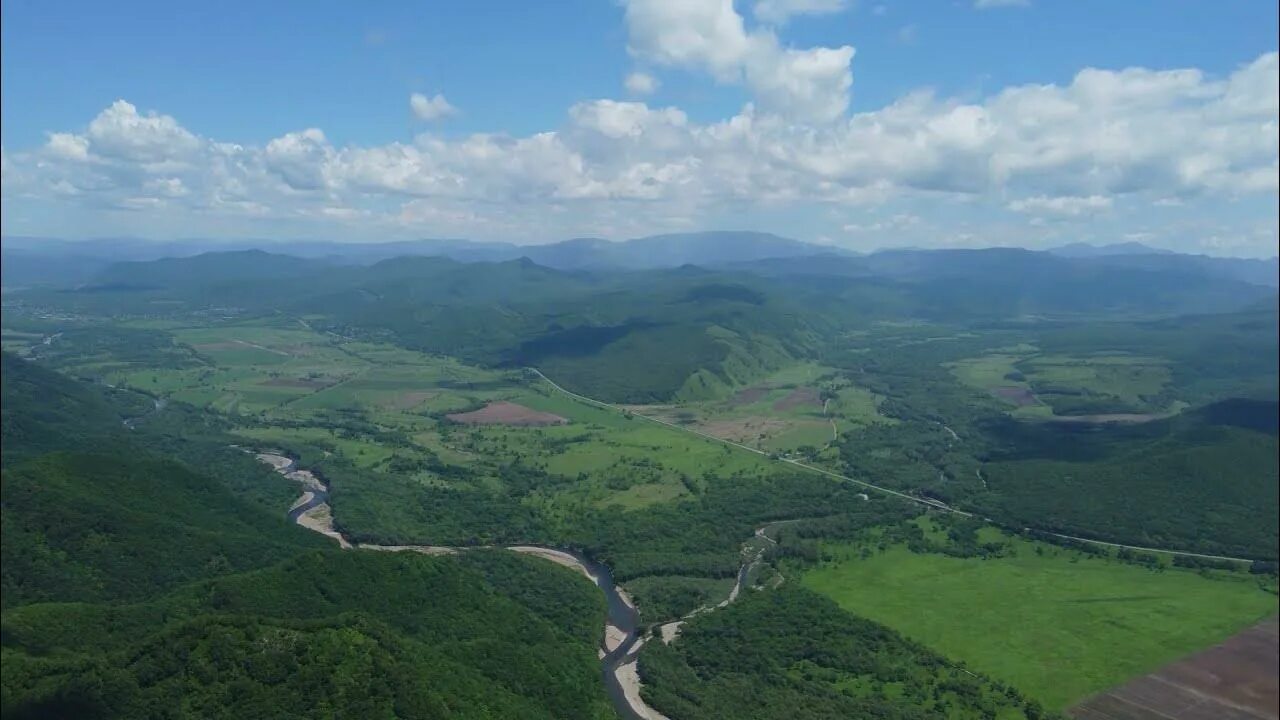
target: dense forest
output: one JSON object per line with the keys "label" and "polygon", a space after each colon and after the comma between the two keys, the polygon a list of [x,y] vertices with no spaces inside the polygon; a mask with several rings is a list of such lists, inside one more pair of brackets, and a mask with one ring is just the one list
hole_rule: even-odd
{"label": "dense forest", "polygon": [[1275,492],[1280,482],[1280,446],[1274,424],[1279,409],[1275,402],[1233,401],[1226,407],[1215,405],[1141,428],[1104,434],[1043,428],[1038,436],[1022,427],[1018,444],[994,456],[982,469],[992,492],[975,500],[977,506],[1015,527],[1033,524],[1042,529],[1153,547],[1182,548],[1206,553],[1266,560],[1278,555],[1275,519],[1280,511]]}
{"label": "dense forest", "polygon": [[[338,551],[324,538],[286,522],[279,508],[270,514],[178,459],[155,454],[146,435],[124,431],[120,412],[99,389],[79,384],[5,354],[4,376],[3,565],[3,715],[16,718],[177,717],[546,717],[610,717],[594,652],[603,621],[603,601],[596,589],[580,577],[548,563],[497,552],[470,553],[457,559]],[[188,444],[200,449],[202,436],[194,434]]]}
{"label": "dense forest", "polygon": [[472,553],[458,559],[414,555],[309,551],[261,570],[195,583],[148,602],[122,605],[36,604],[5,612],[4,677],[5,717],[52,718],[185,716],[190,717],[609,718],[593,650],[603,615],[603,603],[595,588],[546,563],[501,553]]}
{"label": "dense forest", "polygon": [[1001,684],[967,671],[887,628],[845,613],[829,600],[801,588],[786,586],[774,591],[753,593],[723,610],[694,618],[682,628],[679,642],[670,645],[654,640],[642,649],[641,666],[646,696],[655,707],[672,716],[690,720],[730,717],[807,720],[859,717],[910,720],[937,717],[960,718],[1020,717],[1032,720],[1048,716],[1038,703]]}

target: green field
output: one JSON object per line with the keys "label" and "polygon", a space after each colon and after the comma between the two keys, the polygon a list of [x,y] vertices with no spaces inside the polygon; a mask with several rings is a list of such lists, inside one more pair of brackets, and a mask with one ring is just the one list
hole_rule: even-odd
{"label": "green field", "polygon": [[1025,419],[1044,419],[1065,415],[1120,413],[1172,414],[1184,408],[1186,403],[1175,402],[1165,395],[1173,377],[1167,360],[1121,353],[1102,352],[1084,356],[1039,353],[1034,346],[1020,345],[980,356],[946,363],[956,378],[965,385],[996,396],[1005,402],[1013,416]]}
{"label": "green field", "polygon": [[[298,452],[309,450],[340,456],[358,469],[390,474],[423,486],[502,491],[507,468],[514,462],[568,481],[528,494],[522,502],[551,514],[572,513],[583,507],[637,509],[671,502],[687,495],[706,473],[762,473],[770,467],[763,458],[635,417],[581,403],[520,372],[486,370],[443,356],[417,352],[388,344],[351,340],[313,330],[288,319],[262,319],[214,326],[174,328],[167,354],[154,356],[155,364],[113,362],[111,354],[87,354],[68,366],[71,372],[240,418],[235,433],[255,443]],[[508,401],[566,418],[563,426],[460,425],[447,419],[448,413],[477,409],[493,401]],[[819,414],[802,421],[797,410],[785,436],[795,443],[822,443],[831,438],[831,423]],[[812,364],[790,367],[783,379],[800,380],[830,371]],[[459,469],[458,473],[421,470],[421,466],[437,463]],[[770,391],[781,399],[796,386],[791,385]]]}
{"label": "green field", "polygon": [[768,452],[783,454],[800,453],[816,460],[831,454],[824,452],[844,433],[853,432],[872,424],[892,424],[894,420],[880,414],[878,408],[883,398],[851,382],[834,368],[810,362],[802,362],[784,368],[747,387],[739,388],[727,398],[665,405],[635,406],[636,412]]}
{"label": "green field", "polygon": [[848,545],[824,546],[836,559],[803,574],[802,584],[831,598],[848,611],[887,624],[910,637],[991,676],[1010,683],[1055,709],[1213,644],[1277,611],[1277,599],[1248,575],[1226,575],[1210,578],[1184,570],[1153,570],[1101,559],[1086,559],[1067,550],[1012,539],[1016,555],[995,559],[955,558],[937,554],[916,554],[899,545],[862,559],[859,548]]}

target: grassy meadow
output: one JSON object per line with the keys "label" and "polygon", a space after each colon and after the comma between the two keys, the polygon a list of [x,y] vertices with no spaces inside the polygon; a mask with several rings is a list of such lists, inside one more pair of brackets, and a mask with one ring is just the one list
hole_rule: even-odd
{"label": "grassy meadow", "polygon": [[883,398],[851,382],[834,368],[810,362],[803,362],[789,366],[731,394],[725,398],[664,405],[632,406],[636,411],[713,436],[772,453],[789,454],[798,452],[815,459],[821,458],[842,433],[854,432],[871,424],[893,424],[893,420],[880,414],[878,407]]}
{"label": "grassy meadow", "polygon": [[1021,419],[1033,420],[1075,415],[1101,415],[1121,413],[1150,415],[1171,414],[1184,408],[1187,404],[1173,401],[1167,396],[1172,378],[1170,362],[1164,359],[1121,353],[1100,352],[1088,355],[1042,354],[1034,346],[1020,345],[945,364],[962,384],[992,395],[1007,404],[1011,415]]}
{"label": "grassy meadow", "polygon": [[850,612],[883,623],[979,671],[1012,684],[1051,708],[1063,708],[1085,697],[1215,643],[1277,611],[1276,595],[1260,587],[1256,577],[1233,573],[1200,574],[1190,570],[1150,569],[1104,559],[1093,559],[1062,548],[1010,538],[1013,554],[998,558],[959,558],[911,551],[900,545],[864,557],[860,546],[836,544],[823,546],[834,559],[802,574],[801,584],[829,597]]}
{"label": "grassy meadow", "polygon": [[[515,462],[565,480],[529,494],[523,502],[553,514],[583,507],[638,509],[686,497],[707,473],[764,473],[770,469],[766,459],[638,418],[584,404],[555,391],[541,381],[514,370],[485,370],[445,357],[318,332],[293,320],[261,321],[168,329],[173,342],[156,365],[113,362],[110,356],[86,354],[68,370],[106,382],[210,409],[237,419],[235,432],[254,444],[337,455],[361,470],[389,473],[420,486],[501,492],[507,468]],[[451,421],[446,415],[480,408],[501,400],[562,417],[565,424],[535,427],[502,424],[468,425]],[[806,425],[799,421],[789,436],[797,443],[829,440],[832,424],[818,415]],[[794,382],[816,374],[813,365],[792,370]],[[789,386],[772,391],[780,400],[795,389]]]}

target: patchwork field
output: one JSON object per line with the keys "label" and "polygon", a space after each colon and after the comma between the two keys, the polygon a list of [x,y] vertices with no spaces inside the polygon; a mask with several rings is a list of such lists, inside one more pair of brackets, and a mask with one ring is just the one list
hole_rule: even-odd
{"label": "patchwork field", "polygon": [[500,401],[489,403],[480,409],[468,412],[447,414],[446,418],[454,422],[471,425],[546,426],[568,424],[568,419],[554,414],[542,412],[514,403]]}
{"label": "patchwork field", "polygon": [[1137,422],[1169,416],[1184,408],[1185,404],[1175,402],[1165,394],[1172,378],[1168,362],[1161,359],[1117,353],[1099,353],[1083,357],[1039,354],[1034,347],[1023,345],[946,364],[963,384],[988,393],[1009,405],[1011,415],[1025,419],[1076,419],[1093,422]]}
{"label": "patchwork field", "polygon": [[1277,612],[1276,595],[1261,588],[1255,578],[1244,574],[1221,574],[1209,577],[1185,570],[1154,570],[1085,556],[1051,546],[1011,539],[1014,555],[994,559],[956,558],[938,554],[916,554],[899,545],[863,558],[860,546],[832,545],[824,547],[835,559],[802,575],[801,583],[832,598],[847,610],[884,623],[976,669],[1016,686],[1056,710],[1216,642]]}
{"label": "patchwork field", "polygon": [[1275,720],[1280,714],[1280,624],[1273,618],[1236,635],[1221,644],[1195,654],[1072,707],[1067,714],[1080,720]]}
{"label": "patchwork field", "polygon": [[800,453],[816,459],[844,432],[854,432],[870,424],[889,424],[894,421],[879,414],[877,408],[881,398],[849,382],[831,368],[811,363],[801,363],[778,372],[749,387],[740,389],[725,400],[682,403],[677,405],[630,406],[635,412],[654,417],[710,435],[766,451],[782,454]]}
{"label": "patchwork field", "polygon": [[[356,467],[426,487],[500,492],[509,484],[513,462],[558,479],[527,496],[524,502],[554,515],[585,505],[633,509],[669,502],[689,493],[707,472],[762,474],[773,469],[763,458],[638,418],[576,402],[521,371],[492,371],[390,345],[356,341],[316,331],[296,321],[282,320],[191,328],[169,328],[173,343],[152,357],[157,364],[120,363],[113,354],[85,354],[72,372],[241,418],[235,433],[256,442],[274,447],[340,456]],[[818,415],[806,421],[801,417],[821,410],[810,387],[778,387],[751,412],[770,411],[792,420],[779,435],[794,442],[822,442],[830,438],[832,423]],[[792,371],[795,377],[814,376],[813,367]]]}

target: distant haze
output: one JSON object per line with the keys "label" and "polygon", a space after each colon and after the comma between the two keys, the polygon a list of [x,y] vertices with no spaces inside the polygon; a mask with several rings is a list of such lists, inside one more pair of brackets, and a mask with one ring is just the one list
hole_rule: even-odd
{"label": "distant haze", "polygon": [[[127,238],[69,241],[44,238],[12,237],[3,238],[3,282],[6,287],[37,285],[72,285],[86,281],[115,262],[154,260],[242,250],[264,250],[277,255],[316,259],[341,264],[368,264],[403,256],[443,257],[462,262],[501,262],[524,258],[542,266],[562,270],[641,270],[695,266],[712,268],[764,263],[758,270],[769,273],[769,260],[812,261],[825,272],[834,267],[834,274],[861,273],[857,268],[881,268],[889,258],[954,258],[957,251],[918,249],[882,250],[870,256],[879,259],[850,263],[861,254],[840,248],[804,242],[766,233],[734,231],[709,232],[659,235],[618,242],[594,238],[580,238],[539,245],[440,239],[375,243],[246,240],[232,241],[190,240],[159,242]],[[1277,284],[1277,258],[1255,260],[1178,254],[1133,242],[1096,246],[1078,243],[1031,254],[1133,268],[1192,269],[1199,273],[1273,287]],[[991,248],[989,257],[1009,256]],[[982,256],[982,251],[975,250],[965,256]]]}

